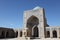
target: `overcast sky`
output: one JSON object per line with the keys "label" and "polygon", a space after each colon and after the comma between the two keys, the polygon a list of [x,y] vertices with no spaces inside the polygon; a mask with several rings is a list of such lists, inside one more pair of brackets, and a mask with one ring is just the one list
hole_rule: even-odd
{"label": "overcast sky", "polygon": [[4,27],[13,28],[19,28],[23,27],[23,14],[25,10],[30,10],[37,6],[39,6],[45,9],[45,14],[47,19],[47,23],[51,26],[60,26],[60,0],[0,0],[0,27]]}

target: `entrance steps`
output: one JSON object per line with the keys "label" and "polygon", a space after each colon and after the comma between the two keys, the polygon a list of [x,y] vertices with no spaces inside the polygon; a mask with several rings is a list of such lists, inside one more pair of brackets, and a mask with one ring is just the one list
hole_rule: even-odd
{"label": "entrance steps", "polygon": [[19,40],[60,40],[60,38],[35,38],[25,37],[16,38]]}

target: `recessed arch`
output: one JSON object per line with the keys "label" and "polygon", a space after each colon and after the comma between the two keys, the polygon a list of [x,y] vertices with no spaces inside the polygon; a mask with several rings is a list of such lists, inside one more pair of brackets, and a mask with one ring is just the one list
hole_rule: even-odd
{"label": "recessed arch", "polygon": [[5,33],[6,32],[2,31],[1,38],[5,38]]}
{"label": "recessed arch", "polygon": [[[32,16],[28,18],[27,22],[27,26],[28,30],[30,30],[29,34],[26,36],[30,35],[28,36],[30,37],[34,36],[32,34],[32,29],[34,26],[34,30],[35,32],[35,28],[34,25],[38,26],[39,22],[39,20],[36,16],[32,15]],[[36,28],[37,30],[38,32],[38,28]],[[36,35],[35,34],[35,36],[36,36]]]}
{"label": "recessed arch", "polygon": [[28,18],[27,23],[27,28],[29,24],[31,26],[38,25],[39,24],[39,20],[36,16],[32,15],[32,16]]}
{"label": "recessed arch", "polygon": [[57,31],[55,30],[53,30],[53,38],[57,38]]}
{"label": "recessed arch", "polygon": [[32,31],[33,34],[33,37],[39,37],[39,31],[37,26],[33,27],[32,29],[33,33]]}
{"label": "recessed arch", "polygon": [[49,39],[50,35],[50,31],[46,31],[47,32],[47,36]]}

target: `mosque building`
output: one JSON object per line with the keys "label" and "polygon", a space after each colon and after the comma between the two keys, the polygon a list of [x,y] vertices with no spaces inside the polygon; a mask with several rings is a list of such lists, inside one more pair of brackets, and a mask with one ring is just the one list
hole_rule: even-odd
{"label": "mosque building", "polygon": [[[60,27],[56,26],[49,26],[47,23],[47,18],[45,16],[45,12],[44,8],[42,8],[38,6],[36,7],[31,10],[24,11],[23,24],[23,29],[21,31],[19,27],[19,29],[14,29],[15,35],[15,39],[17,36],[18,40],[59,40],[60,40],[59,37],[60,39]],[[50,39],[47,39],[48,38]],[[54,39],[54,38],[55,38],[56,39]]]}

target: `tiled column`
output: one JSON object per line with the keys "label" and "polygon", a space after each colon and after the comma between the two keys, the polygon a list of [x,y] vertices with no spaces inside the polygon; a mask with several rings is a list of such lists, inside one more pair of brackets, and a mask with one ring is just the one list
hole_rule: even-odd
{"label": "tiled column", "polygon": [[50,38],[54,37],[53,36],[52,32],[52,28],[50,28]]}
{"label": "tiled column", "polygon": [[27,38],[27,29],[29,28],[25,28],[24,31],[25,38],[26,36]]}
{"label": "tiled column", "polygon": [[24,37],[25,37],[24,32],[25,32],[23,28],[22,35]]}
{"label": "tiled column", "polygon": [[59,29],[57,27],[57,38],[59,38]]}
{"label": "tiled column", "polygon": [[18,29],[18,37],[20,37],[20,29]]}

